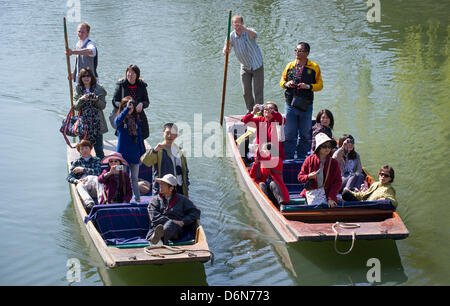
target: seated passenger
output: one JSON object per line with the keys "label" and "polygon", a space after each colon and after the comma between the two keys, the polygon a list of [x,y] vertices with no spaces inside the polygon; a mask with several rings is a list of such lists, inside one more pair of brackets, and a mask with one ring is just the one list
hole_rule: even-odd
{"label": "seated passenger", "polygon": [[176,187],[178,183],[177,178],[171,174],[166,174],[164,177],[155,179],[159,182],[159,193],[153,196],[148,206],[148,210],[150,221],[150,229],[147,235],[147,239],[153,244],[157,244],[162,238],[165,245],[170,240],[175,240],[180,239],[183,227],[190,225],[197,221],[200,217],[200,210],[185,196],[176,192]]}
{"label": "seated passenger", "polygon": [[311,154],[315,153],[314,152],[316,147],[315,139],[315,136],[319,133],[325,133],[328,137],[333,138],[332,131],[332,130],[334,126],[334,118],[332,112],[327,109],[323,109],[317,114],[316,118],[316,122],[314,126],[312,128],[312,133]]}
{"label": "seated passenger", "polygon": [[130,178],[125,168],[129,165],[120,153],[116,152],[104,158],[101,162],[103,164],[109,164],[108,168],[104,170],[98,178],[98,182],[103,186],[99,190],[99,204],[124,203],[129,203],[133,195]]}
{"label": "seated passenger", "polygon": [[379,171],[379,182],[375,182],[370,186],[368,190],[358,192],[354,192],[345,188],[342,194],[343,201],[367,201],[386,200],[390,200],[396,208],[398,204],[395,196],[396,192],[392,185],[394,178],[394,169],[388,165],[384,165]]}
{"label": "seated passenger", "polygon": [[101,171],[101,167],[100,158],[91,156],[92,144],[87,140],[81,140],[76,146],[77,151],[82,155],[72,163],[67,179],[68,183],[76,184],[76,188],[80,196],[87,211],[89,211],[95,203],[93,198],[97,196],[97,178]]}
{"label": "seated passenger", "polygon": [[318,199],[322,202],[327,202],[329,207],[333,207],[336,206],[337,196],[341,188],[341,174],[338,162],[331,157],[331,151],[336,145],[336,141],[324,134],[325,133],[320,133],[315,136],[316,146],[315,153],[307,157],[303,164],[298,177],[299,182],[304,184],[304,188],[300,195],[306,197],[309,205],[313,205],[312,200],[314,194],[322,194]]}
{"label": "seated passenger", "polygon": [[[272,148],[270,143],[266,143],[257,154],[254,162],[250,171],[250,176],[259,186],[262,190],[270,199],[273,197],[278,205],[289,203],[290,198],[289,193],[283,179],[283,163],[281,159],[277,157],[273,158],[271,153]],[[276,165],[275,167],[266,167],[266,163],[272,163]],[[266,187],[268,183],[269,188]],[[278,154],[272,154],[275,156]]]}
{"label": "seated passenger", "polygon": [[360,189],[361,186],[364,182],[364,176],[361,163],[359,154],[354,150],[354,139],[352,135],[348,134],[343,134],[339,139],[339,149],[333,154],[333,158],[339,162],[342,178],[342,189],[345,188],[352,190]]}
{"label": "seated passenger", "polygon": [[174,142],[178,135],[178,127],[173,123],[166,123],[163,127],[163,141],[154,148],[151,149],[142,156],[141,157],[141,161],[148,167],[152,166],[153,176],[153,187],[152,194],[155,195],[159,193],[159,184],[156,180],[156,178],[165,176],[167,174],[172,174],[176,177],[178,184],[176,187],[177,192],[188,197],[189,177],[189,171],[184,153]]}

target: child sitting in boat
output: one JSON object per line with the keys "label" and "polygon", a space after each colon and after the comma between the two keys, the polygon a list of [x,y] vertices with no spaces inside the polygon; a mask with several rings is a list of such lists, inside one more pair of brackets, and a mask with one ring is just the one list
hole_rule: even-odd
{"label": "child sitting in boat", "polygon": [[97,157],[93,157],[91,153],[93,146],[89,140],[81,140],[76,146],[77,151],[82,155],[72,163],[67,180],[69,183],[76,184],[76,188],[81,198],[86,209],[89,211],[95,203],[93,198],[97,197],[97,180],[98,176],[101,172],[101,160]]}
{"label": "child sitting in boat", "polygon": [[[255,105],[252,112],[247,113],[242,120],[246,125],[256,128],[256,142],[257,148],[255,154],[255,162],[250,171],[250,175],[266,194],[270,196],[269,189],[279,204],[289,202],[289,193],[283,181],[283,161],[285,157],[284,149],[280,140],[279,129],[286,121],[279,112],[276,104],[272,102],[268,102],[263,105],[263,116],[259,117],[254,116],[260,109],[260,104]],[[266,183],[270,181],[268,191]]]}
{"label": "child sitting in boat", "polygon": [[391,184],[393,183],[395,173],[393,168],[388,165],[384,165],[379,171],[379,182],[376,182],[371,185],[368,190],[356,192],[350,190],[345,187],[342,195],[343,201],[367,201],[386,200],[390,200],[393,205],[397,207],[398,203],[395,197],[396,192],[395,191]]}
{"label": "child sitting in boat", "polygon": [[124,203],[129,203],[133,195],[130,178],[125,168],[129,165],[120,153],[116,152],[104,158],[101,162],[103,164],[107,164],[109,167],[103,171],[98,178],[98,182],[101,184],[99,190],[99,204]]}

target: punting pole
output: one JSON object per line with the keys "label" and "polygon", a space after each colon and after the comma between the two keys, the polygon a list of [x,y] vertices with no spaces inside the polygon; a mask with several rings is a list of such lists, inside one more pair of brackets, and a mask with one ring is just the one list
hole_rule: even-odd
{"label": "punting pole", "polygon": [[[70,92],[70,98],[71,106],[73,106],[73,94],[72,81],[71,74],[70,57],[67,53],[66,55],[67,67],[68,72],[68,76]],[[68,43],[67,28],[66,23],[66,19],[65,17],[63,18],[64,24],[64,28],[65,42],[65,46],[67,52],[69,48]]]}
{"label": "punting pole", "polygon": [[[226,86],[227,72],[229,53],[230,52],[225,52],[225,57],[224,76],[223,82],[222,101],[221,110],[220,121],[220,125],[223,126],[224,107],[225,101]],[[232,12],[231,9],[229,12],[228,23],[227,40],[226,47],[227,51],[229,48],[230,38],[231,20],[231,16]]]}

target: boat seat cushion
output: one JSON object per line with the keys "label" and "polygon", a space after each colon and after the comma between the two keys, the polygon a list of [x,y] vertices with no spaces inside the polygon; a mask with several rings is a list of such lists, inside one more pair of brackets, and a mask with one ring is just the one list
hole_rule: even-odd
{"label": "boat seat cushion", "polygon": [[[148,203],[125,203],[121,204],[95,205],[85,220],[85,224],[91,220],[108,246],[120,246],[138,244],[149,244],[145,238],[149,229],[149,219],[147,207]],[[195,228],[186,228],[181,239],[174,241],[170,241],[169,244],[177,245],[182,244],[190,244],[195,237]]]}
{"label": "boat seat cushion", "polygon": [[[395,211],[396,209],[394,205],[392,204],[390,200],[379,200],[375,201],[341,201],[337,202],[336,208],[366,208],[375,209],[390,210]],[[304,205],[281,205],[280,210],[282,212],[296,212],[307,211],[328,209],[328,204],[310,205],[302,204]]]}
{"label": "boat seat cushion", "polygon": [[300,194],[303,189],[303,184],[300,183],[297,178],[302,166],[304,160],[299,160],[296,159],[292,160],[284,160],[283,163],[283,179],[286,186],[290,194]]}

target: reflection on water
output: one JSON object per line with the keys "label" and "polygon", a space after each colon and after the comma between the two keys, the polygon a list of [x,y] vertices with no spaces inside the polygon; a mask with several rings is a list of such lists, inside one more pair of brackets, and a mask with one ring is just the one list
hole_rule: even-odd
{"label": "reflection on water", "polygon": [[[355,246],[350,254],[345,256],[337,254],[334,249],[334,241],[318,243],[314,242],[304,242],[294,245],[288,247],[290,256],[298,276],[296,280],[296,285],[399,285],[407,281],[407,277],[404,271],[397,247],[395,242],[391,240],[377,241],[366,241],[363,240],[355,242]],[[379,272],[380,282],[371,282],[371,276],[376,275],[371,270],[374,266],[369,260],[373,258],[379,260],[380,274]],[[350,247],[351,241],[338,241],[337,246],[339,250]]]}
{"label": "reflection on water", "polygon": [[[400,241],[358,241],[350,256],[340,256],[334,253],[332,243],[284,245],[245,190],[236,187],[242,183],[228,158],[189,157],[192,200],[202,209],[202,223],[215,259],[215,264],[147,267],[125,267],[114,270],[105,269],[95,249],[75,218],[66,177],[66,146],[58,130],[61,118],[67,114],[69,104],[62,27],[62,18],[68,9],[65,2],[44,6],[25,0],[2,3],[0,23],[4,33],[1,37],[0,66],[10,68],[0,75],[0,126],[2,133],[0,166],[2,202],[0,206],[0,233],[3,243],[0,265],[1,284],[23,284],[66,285],[66,263],[69,258],[78,258],[82,265],[82,285],[123,284],[278,285],[335,284],[341,285],[366,284],[368,258],[380,258],[383,284],[450,284],[450,249],[442,242],[450,239],[449,225],[450,213],[445,204],[450,195],[448,166],[450,135],[449,91],[450,71],[450,29],[448,21],[449,1],[381,1],[381,23],[368,23],[366,19],[367,7],[365,1],[303,1],[300,7],[297,0],[277,1],[252,0],[239,3],[227,0],[210,2],[160,1],[141,2],[140,10],[115,0],[106,4],[80,0],[82,17],[92,25],[91,35],[99,47],[99,71],[102,84],[108,92],[107,101],[111,100],[116,80],[124,75],[126,66],[132,63],[140,66],[142,76],[149,85],[150,108],[146,111],[150,126],[149,144],[154,145],[161,141],[163,123],[182,119],[191,124],[195,114],[202,114],[203,125],[219,119],[224,59],[221,52],[225,38],[228,10],[242,14],[247,24],[259,31],[258,42],[264,55],[265,75],[265,99],[275,101],[283,112],[283,92],[278,84],[285,64],[294,59],[293,49],[298,41],[308,41],[311,45],[310,59],[320,64],[325,88],[316,95],[314,113],[323,108],[331,109],[335,118],[334,136],[350,132],[356,139],[355,147],[365,166],[373,175],[382,164],[388,163],[396,169],[395,186],[399,203],[398,211],[411,233],[408,239]],[[239,64],[232,52],[229,63],[225,115],[245,113],[239,74]],[[68,23],[70,45],[75,44],[76,23]],[[116,138],[110,129],[105,138]],[[109,114],[112,108],[109,102],[104,114]]]}

